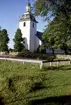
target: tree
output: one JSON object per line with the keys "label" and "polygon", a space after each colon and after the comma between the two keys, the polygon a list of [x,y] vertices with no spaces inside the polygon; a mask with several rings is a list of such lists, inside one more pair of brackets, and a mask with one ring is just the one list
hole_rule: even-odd
{"label": "tree", "polygon": [[64,16],[66,19],[68,28],[68,32],[70,33],[71,27],[71,0],[36,0],[34,3],[35,10],[35,14],[38,15],[39,15],[46,18],[46,20],[51,20],[52,17],[55,17],[53,18],[58,17],[60,20],[60,17]]}
{"label": "tree", "polygon": [[[55,18],[48,26],[48,28],[44,31],[43,36],[43,38],[45,41],[44,45],[47,46],[48,46],[53,49],[62,49],[66,51],[67,51],[67,48],[69,47],[68,44],[69,40],[70,42],[71,37],[67,32],[68,29],[66,19],[64,18],[58,19],[60,18]],[[71,44],[70,45],[71,47]]]}
{"label": "tree", "polygon": [[67,16],[70,15],[71,11],[71,0],[36,0],[34,4],[35,8],[35,11],[36,15],[47,16],[48,16],[48,15],[50,12],[52,16],[55,15],[53,16],[64,14]]}
{"label": "tree", "polygon": [[0,31],[0,51],[8,51],[8,45],[9,39],[8,34],[6,29],[2,29],[4,30]]}
{"label": "tree", "polygon": [[23,40],[25,39],[22,38],[22,34],[20,29],[17,29],[16,33],[15,34],[14,41],[15,45],[14,46],[14,50],[18,52],[22,51],[22,50],[24,47]]}
{"label": "tree", "polygon": [[51,22],[50,23],[48,26],[45,30],[43,34],[43,37],[45,41],[44,46],[48,46],[52,48],[53,49],[57,48],[62,49],[64,49],[66,52],[67,48],[70,48],[71,46],[71,1],[69,0],[36,0],[35,3],[35,11],[36,15],[40,15],[47,18],[46,19],[46,20],[49,19],[54,16],[54,20]]}

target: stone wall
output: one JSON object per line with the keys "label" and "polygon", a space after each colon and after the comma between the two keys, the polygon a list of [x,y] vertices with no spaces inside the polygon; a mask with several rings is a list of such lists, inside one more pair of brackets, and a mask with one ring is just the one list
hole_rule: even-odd
{"label": "stone wall", "polygon": [[15,57],[19,52],[9,52],[9,56],[11,57]]}
{"label": "stone wall", "polygon": [[62,59],[66,60],[67,59],[71,60],[71,55],[56,55],[57,60],[58,59]]}
{"label": "stone wall", "polygon": [[0,52],[0,56],[3,56],[8,55],[8,52]]}
{"label": "stone wall", "polygon": [[71,61],[56,61],[54,62],[50,62],[44,63],[44,66],[59,66],[66,65],[70,65],[71,63]]}

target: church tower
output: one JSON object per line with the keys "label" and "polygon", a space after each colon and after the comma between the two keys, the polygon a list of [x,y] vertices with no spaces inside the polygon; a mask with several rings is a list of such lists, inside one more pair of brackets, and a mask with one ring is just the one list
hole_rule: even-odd
{"label": "church tower", "polygon": [[33,51],[37,50],[36,45],[36,37],[37,31],[36,26],[37,28],[37,22],[35,18],[31,12],[31,5],[29,1],[29,0],[28,1],[28,5],[26,7],[26,11],[22,17],[20,18],[19,23],[19,29],[21,29],[23,39],[24,37],[25,39],[25,47],[31,52],[35,52]]}

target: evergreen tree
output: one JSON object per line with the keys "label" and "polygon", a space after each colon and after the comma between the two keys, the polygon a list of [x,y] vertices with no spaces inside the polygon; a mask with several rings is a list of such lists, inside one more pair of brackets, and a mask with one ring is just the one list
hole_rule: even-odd
{"label": "evergreen tree", "polygon": [[8,45],[9,39],[8,34],[6,29],[2,29],[4,30],[0,31],[0,51],[8,51]]}
{"label": "evergreen tree", "polygon": [[22,34],[20,29],[17,29],[16,34],[15,32],[14,43],[15,43],[14,46],[14,50],[18,52],[22,51],[24,47],[23,39],[24,40],[22,37]]}

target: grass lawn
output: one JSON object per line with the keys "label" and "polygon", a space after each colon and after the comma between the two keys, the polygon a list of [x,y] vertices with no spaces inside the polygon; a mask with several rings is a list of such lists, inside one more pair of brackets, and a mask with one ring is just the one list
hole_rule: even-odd
{"label": "grass lawn", "polygon": [[[25,64],[17,62],[4,61],[0,61],[0,105],[67,105],[63,103],[69,103],[71,99],[71,66],[67,66],[53,67],[50,68],[50,67],[40,70],[39,67],[39,65],[35,64]],[[69,105],[71,105],[70,103]]]}

